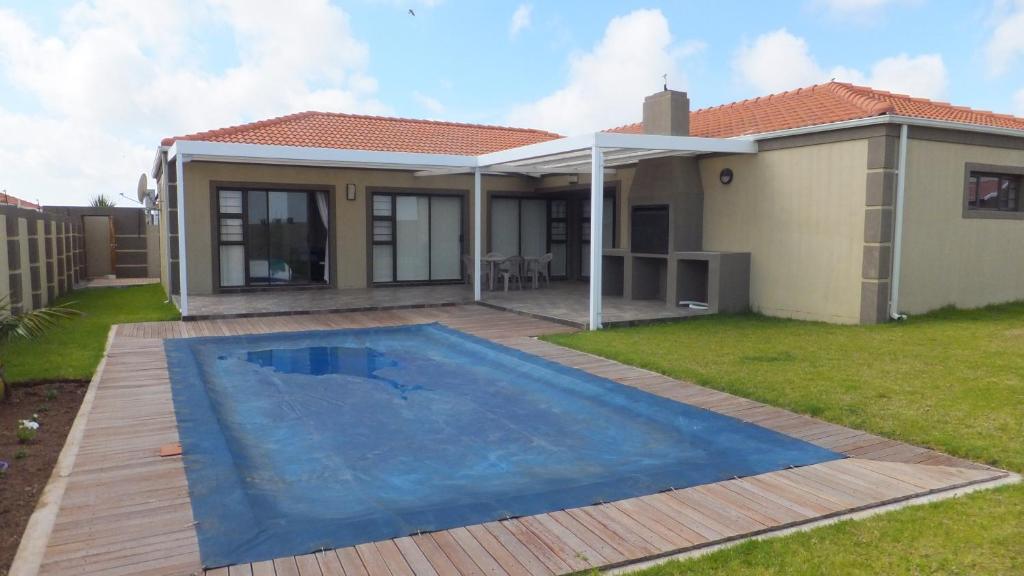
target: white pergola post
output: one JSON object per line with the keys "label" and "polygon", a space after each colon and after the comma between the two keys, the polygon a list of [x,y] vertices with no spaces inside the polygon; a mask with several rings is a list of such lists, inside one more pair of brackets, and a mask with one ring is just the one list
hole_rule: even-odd
{"label": "white pergola post", "polygon": [[179,153],[176,157],[176,184],[178,236],[178,247],[180,312],[183,317],[188,314],[188,280],[186,234],[185,192],[184,171],[185,156]]}
{"label": "white pergola post", "polygon": [[474,213],[473,268],[472,275],[473,279],[474,301],[480,301],[482,296],[481,293],[482,288],[481,271],[482,267],[481,263],[482,253],[482,227],[481,223],[482,207],[481,178],[481,172],[479,167],[474,170]]}
{"label": "white pergola post", "polygon": [[600,330],[602,322],[602,274],[603,252],[603,207],[604,185],[604,162],[602,150],[596,145],[591,148],[591,182],[590,255],[590,287],[589,310],[589,330]]}

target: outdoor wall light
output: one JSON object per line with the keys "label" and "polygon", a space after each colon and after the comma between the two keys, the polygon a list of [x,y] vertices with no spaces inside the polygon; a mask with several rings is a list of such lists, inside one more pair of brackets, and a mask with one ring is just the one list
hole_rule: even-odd
{"label": "outdoor wall light", "polygon": [[579,180],[579,176],[575,174],[571,174],[573,175],[568,176],[568,181],[569,185],[574,185],[578,184]]}
{"label": "outdoor wall light", "polygon": [[346,199],[349,201],[356,201],[356,186],[353,182],[346,185]]}
{"label": "outdoor wall light", "polygon": [[720,171],[719,178],[720,181],[723,185],[727,185],[731,183],[733,179],[733,172],[730,168],[726,168]]}

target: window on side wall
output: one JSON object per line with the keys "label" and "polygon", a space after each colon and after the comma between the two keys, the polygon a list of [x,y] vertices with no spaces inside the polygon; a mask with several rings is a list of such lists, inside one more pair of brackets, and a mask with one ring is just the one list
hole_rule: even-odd
{"label": "window on side wall", "polygon": [[1021,174],[982,170],[971,170],[968,175],[966,186],[966,211],[974,215],[997,214],[1002,213],[1009,214],[1021,214],[1021,191],[1022,178]]}

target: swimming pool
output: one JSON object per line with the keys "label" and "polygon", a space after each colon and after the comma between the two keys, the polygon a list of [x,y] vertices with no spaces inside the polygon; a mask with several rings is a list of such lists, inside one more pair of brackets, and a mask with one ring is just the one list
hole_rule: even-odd
{"label": "swimming pool", "polygon": [[202,562],[209,567],[247,562],[620,499],[835,459],[841,455],[751,424],[660,397],[435,324],[396,327],[167,340],[165,346]]}

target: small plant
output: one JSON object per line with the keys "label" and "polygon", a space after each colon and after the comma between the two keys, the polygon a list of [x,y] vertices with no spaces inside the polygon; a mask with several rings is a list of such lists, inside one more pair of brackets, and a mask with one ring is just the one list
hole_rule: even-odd
{"label": "small plant", "polygon": [[[61,320],[79,314],[77,310],[65,307],[44,307],[21,313],[12,313],[9,295],[2,295],[0,299],[0,343],[4,342],[15,337],[29,339],[37,337]],[[6,383],[3,359],[0,357],[0,392],[3,400],[8,400],[10,396],[10,386]]]}
{"label": "small plant", "polygon": [[101,193],[93,197],[90,201],[90,207],[113,207],[117,204],[113,199]]}
{"label": "small plant", "polygon": [[56,388],[50,387],[46,392],[46,400],[51,402],[57,399],[58,395]]}
{"label": "small plant", "polygon": [[33,419],[20,420],[16,434],[19,443],[25,444],[34,440],[38,433],[39,423]]}
{"label": "small plant", "polygon": [[19,448],[15,453],[14,458],[17,460],[21,460],[27,458],[28,454],[27,450],[23,448]]}

